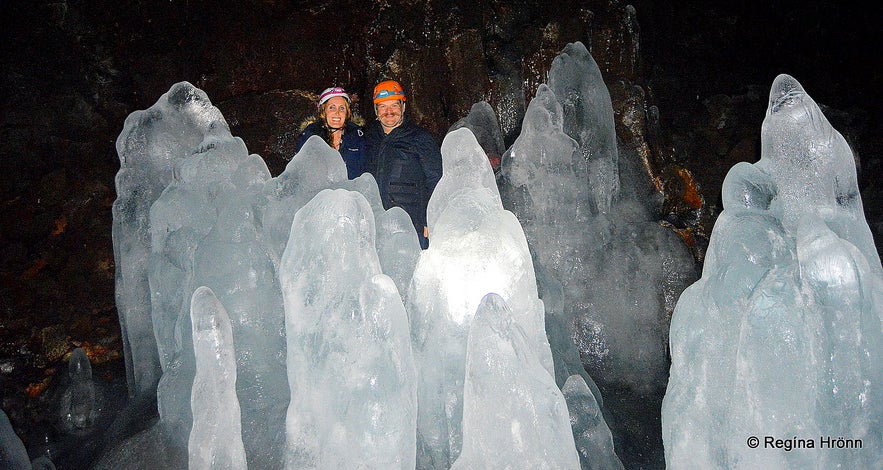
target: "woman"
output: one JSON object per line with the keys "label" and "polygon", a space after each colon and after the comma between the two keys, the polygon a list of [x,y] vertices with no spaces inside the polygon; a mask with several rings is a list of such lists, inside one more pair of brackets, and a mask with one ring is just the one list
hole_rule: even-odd
{"label": "woman", "polygon": [[308,138],[314,135],[319,135],[333,148],[338,150],[346,165],[348,178],[353,179],[367,171],[367,167],[363,129],[353,119],[351,109],[351,101],[349,96],[342,87],[334,87],[325,89],[320,95],[317,106],[319,116],[309,119],[295,150],[299,151]]}

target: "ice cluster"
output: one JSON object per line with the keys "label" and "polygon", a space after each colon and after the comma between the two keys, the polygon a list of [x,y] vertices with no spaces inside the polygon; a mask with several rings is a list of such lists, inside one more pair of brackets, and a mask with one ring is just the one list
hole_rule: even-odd
{"label": "ice cluster", "polygon": [[374,178],[369,173],[349,182],[340,155],[317,137],[309,140],[278,177],[271,177],[261,157],[250,154],[203,92],[184,82],[175,85],[149,109],[131,114],[117,143],[122,166],[117,178],[119,198],[114,206],[114,240],[118,263],[118,304],[124,329],[130,392],[136,397],[156,393],[160,422],[107,452],[95,468],[119,468],[147,463],[166,468],[438,468],[486,466],[504,458],[539,468],[577,468],[593,459],[618,463],[609,429],[600,414],[601,397],[590,377],[579,367],[573,410],[561,389],[578,354],[568,334],[546,334],[546,319],[528,241],[515,215],[504,209],[488,156],[468,127],[449,132],[442,145],[444,175],[430,201],[428,216],[432,247],[422,252],[407,214],[399,208],[383,210]]}
{"label": "ice cluster", "polygon": [[878,468],[883,459],[883,334],[883,269],[863,213],[852,152],[843,137],[830,125],[818,106],[794,78],[781,74],[773,83],[762,131],[761,159],[755,164],[739,163],[728,172],[722,187],[724,209],[714,227],[701,279],[686,290],[679,299],[671,324],[672,368],[662,412],[666,464],[672,468]]}
{"label": "ice cluster", "polygon": [[501,190],[505,206],[514,212],[523,227],[533,254],[542,299],[546,302],[547,312],[572,337],[591,376],[630,387],[640,393],[651,393],[664,386],[669,371],[666,357],[669,317],[678,294],[696,277],[693,258],[676,234],[658,224],[658,212],[646,176],[635,173],[634,159],[619,158],[611,100],[595,60],[581,43],[569,44],[552,63],[548,85],[540,85],[526,112],[521,133],[503,158]]}

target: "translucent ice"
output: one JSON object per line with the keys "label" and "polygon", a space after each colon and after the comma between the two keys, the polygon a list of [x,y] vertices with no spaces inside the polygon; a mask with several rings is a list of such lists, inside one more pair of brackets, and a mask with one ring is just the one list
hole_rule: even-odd
{"label": "translucent ice", "polygon": [[124,345],[129,389],[131,395],[152,395],[160,376],[160,367],[150,310],[150,291],[147,278],[148,258],[150,251],[149,225],[148,220],[150,207],[172,179],[175,163],[191,155],[211,127],[228,127],[222,115],[212,104],[205,93],[185,81],[175,85],[148,110],[134,112],[127,117],[123,130],[115,143],[122,167],[116,177],[116,191],[118,196],[113,206],[113,235],[116,264],[116,294]]}
{"label": "translucent ice", "polygon": [[287,438],[286,467],[292,469],[319,468],[413,468],[415,460],[416,394],[414,365],[408,333],[408,319],[394,282],[382,273],[375,249],[375,232],[373,211],[364,196],[358,193],[339,189],[324,190],[298,211],[293,220],[290,239],[282,256],[280,278],[285,301],[288,369],[291,397],[285,425]]}
{"label": "translucent ice", "polygon": [[278,263],[289,237],[289,231],[295,213],[323,189],[337,187],[347,180],[346,167],[339,155],[318,136],[308,139],[301,149],[288,164],[283,172],[266,185],[264,192],[267,201],[262,218],[262,224],[271,246],[271,252]]}
{"label": "translucent ice", "polygon": [[484,100],[474,104],[470,110],[469,114],[452,125],[448,132],[464,127],[468,128],[474,135],[487,156],[492,168],[495,172],[500,169],[501,157],[506,149],[498,120],[496,114],[490,104]]}
{"label": "translucent ice", "polygon": [[618,165],[618,154],[612,101],[597,64],[581,41],[567,45],[561,53],[554,59],[549,72],[548,85],[560,104],[563,112],[563,131],[575,140],[587,166],[588,188],[591,194],[589,200],[594,213],[607,213],[619,191],[620,183]]}
{"label": "translucent ice", "polygon": [[615,453],[612,435],[594,395],[583,378],[578,375],[572,375],[567,380],[562,390],[568,409],[576,448],[579,454],[581,469],[622,469],[623,465]]}
{"label": "translucent ice", "polygon": [[[654,392],[667,378],[666,350],[668,318],[677,294],[695,277],[692,257],[676,234],[658,225],[646,177],[635,173],[633,161],[619,158],[613,124],[612,104],[596,63],[580,43],[569,45],[553,63],[548,85],[540,85],[526,112],[520,136],[503,157],[501,193],[506,207],[511,209],[521,222],[534,256],[541,294],[554,330],[568,329],[591,375],[627,385],[640,392]],[[629,184],[620,190],[620,177],[624,176]]]}
{"label": "translucent ice", "polygon": [[482,299],[469,330],[463,409],[463,450],[451,469],[500,468],[562,469],[577,469],[580,465],[571,429],[567,406],[563,395],[556,385],[553,377],[535,354],[529,339],[504,300],[496,294],[488,294]]}
{"label": "translucent ice", "polygon": [[12,470],[30,470],[32,466],[26,449],[20,438],[16,434],[5,412],[0,408],[0,468]]}
{"label": "translucent ice", "polygon": [[[861,210],[853,159],[843,138],[828,123],[817,106],[793,78],[782,74],[774,82],[763,127],[761,160],[757,164],[739,163],[729,171],[722,188],[724,210],[714,226],[702,278],[681,295],[672,320],[671,335],[672,364],[671,377],[663,404],[662,423],[667,465],[678,468],[874,468],[883,458],[881,424],[883,413],[883,340],[880,313],[883,308],[883,278],[878,255],[865,245],[871,236]],[[830,448],[839,438],[850,447]],[[795,447],[793,451],[782,451],[782,445]]]}
{"label": "translucent ice", "polygon": [[61,417],[63,428],[69,432],[75,432],[82,431],[92,426],[95,421],[98,410],[98,400],[96,387],[92,379],[92,370],[90,361],[85,352],[82,348],[76,348],[71,354],[68,364],[68,374],[70,382],[62,394],[61,405]]}
{"label": "translucent ice", "polygon": [[[308,141],[279,177],[271,178],[265,164],[217,119],[202,126],[180,127],[157,137],[154,147],[189,149],[171,163],[162,194],[134,189],[132,195],[150,196],[152,204],[123,199],[129,206],[150,207],[148,218],[138,218],[145,256],[124,256],[117,261],[142,265],[119,270],[145,282],[156,363],[163,374],[156,390],[161,422],[108,453],[97,468],[133,467],[145,462],[175,469],[186,463],[189,436],[221,437],[198,428],[216,415],[198,410],[205,404],[197,356],[201,339],[190,318],[204,311],[226,311],[232,333],[231,357],[235,359],[235,380],[216,384],[215,391],[235,389],[242,445],[250,468],[391,468],[448,468],[460,453],[467,339],[476,309],[484,296],[492,291],[510,306],[512,321],[524,335],[518,357],[531,356],[529,370],[543,370],[537,382],[527,382],[541,390],[554,390],[553,372],[564,377],[579,366],[570,337],[555,326],[555,355],[546,337],[544,303],[538,298],[537,281],[527,240],[515,216],[504,209],[487,156],[467,127],[451,132],[442,148],[445,176],[431,198],[428,217],[433,246],[422,252],[406,213],[395,208],[384,212],[373,176],[367,174],[349,182],[341,159],[320,138]],[[190,295],[203,285],[215,294],[204,302],[191,303]],[[168,107],[168,122],[179,122],[182,107]],[[544,433],[531,441],[550,441]],[[407,289],[406,303],[399,293]]]}
{"label": "translucent ice", "polygon": [[543,306],[537,295],[536,281],[526,239],[514,215],[503,209],[489,162],[471,132],[464,127],[448,134],[442,144],[443,176],[431,198],[427,214],[432,243],[418,261],[407,297],[408,310],[411,315],[411,333],[419,370],[418,464],[419,468],[446,468],[457,458],[461,443],[460,431],[467,336],[472,319],[482,298],[489,292],[498,293],[512,308],[516,321],[523,329],[538,361],[551,375],[553,371],[551,352],[545,335]]}
{"label": "translucent ice", "polygon": [[881,264],[870,231],[865,219],[858,187],[853,154],[843,136],[832,127],[815,102],[791,76],[779,75],[772,86],[767,116],[762,125],[762,157],[756,166],[772,176],[778,187],[778,196],[783,206],[783,223],[789,231],[793,231],[804,216],[809,215],[820,218],[841,238],[856,246],[870,262],[873,270]]}
{"label": "translucent ice", "polygon": [[194,292],[190,311],[196,367],[191,396],[193,423],[189,438],[189,469],[246,469],[245,449],[242,442],[239,404],[236,394],[236,359],[234,350],[232,329],[227,312],[209,288],[200,287]]}
{"label": "translucent ice", "polygon": [[[236,383],[241,409],[243,441],[251,459],[266,463],[281,462],[284,410],[289,395],[284,374],[285,367],[279,352],[284,347],[282,301],[274,263],[259,218],[265,206],[263,192],[270,175],[262,158],[249,154],[243,142],[230,134],[225,125],[209,125],[192,154],[176,162],[174,179],[153,205],[150,212],[151,251],[149,276],[154,324],[163,373],[157,390],[158,406],[162,424],[174,442],[186,448],[191,422],[191,387],[196,370],[191,328],[191,303],[186,299],[200,286],[208,286],[226,308],[233,328],[238,379]],[[262,394],[249,393],[259,388]]]}

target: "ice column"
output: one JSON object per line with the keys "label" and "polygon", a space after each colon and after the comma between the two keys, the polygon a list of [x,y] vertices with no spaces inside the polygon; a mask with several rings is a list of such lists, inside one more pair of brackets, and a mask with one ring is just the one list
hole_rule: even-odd
{"label": "ice column", "polygon": [[394,282],[381,272],[375,246],[374,216],[368,201],[360,193],[338,189],[322,191],[297,212],[292,222],[291,235],[281,260],[280,277],[285,302],[288,368],[291,397],[286,420],[286,467],[292,469],[321,468],[415,468],[416,391],[414,363],[408,333],[408,318]]}
{"label": "ice column", "polygon": [[549,71],[548,85],[562,107],[563,115],[564,132],[576,141],[587,168],[590,209],[595,214],[608,212],[619,192],[620,184],[614,114],[611,99],[596,62],[581,41],[567,45],[561,53],[555,58]]}
{"label": "ice column", "polygon": [[[640,393],[655,392],[667,377],[666,350],[668,318],[675,297],[694,277],[693,259],[677,235],[657,224],[648,178],[631,169],[636,165],[618,156],[611,100],[595,62],[580,43],[570,44],[553,62],[548,85],[540,85],[525,114],[521,135],[503,157],[501,192],[505,205],[518,216],[533,252],[543,300],[555,331],[567,329],[579,351],[582,362],[594,377],[629,386]],[[626,184],[620,187],[622,175]]]}
{"label": "ice column", "polygon": [[565,469],[578,469],[580,465],[574,442],[567,405],[550,372],[535,353],[535,348],[504,300],[496,294],[488,294],[482,300],[472,321],[468,338],[466,370],[463,398],[463,450],[451,469],[498,468]]}
{"label": "ice column", "polygon": [[883,413],[883,339],[880,314],[883,309],[883,278],[879,258],[868,243],[870,233],[861,210],[853,158],[842,136],[833,129],[797,81],[782,74],[774,82],[763,127],[761,160],[757,164],[739,163],[728,172],[722,191],[724,210],[714,226],[702,278],[685,291],[678,302],[671,328],[672,368],[662,416],[667,466],[675,468],[873,468],[883,459],[881,424]]}
{"label": "ice column", "polygon": [[211,125],[226,125],[222,115],[211,103],[205,93],[185,81],[175,85],[147,110],[134,112],[127,117],[123,129],[115,143],[122,167],[116,176],[116,191],[118,196],[113,206],[113,236],[116,265],[116,295],[123,338],[130,395],[149,396],[153,394],[160,375],[160,367],[150,310],[150,292],[147,273],[150,244],[148,219],[150,207],[171,180],[175,162],[189,156],[203,140],[203,136]]}
{"label": "ice column", "polygon": [[193,293],[190,314],[192,325],[196,370],[191,393],[191,406],[194,419],[189,438],[189,469],[247,469],[245,453],[241,435],[240,408],[236,393],[236,358],[234,350],[232,328],[226,311],[210,289],[202,286]]}
{"label": "ice column", "polygon": [[68,372],[70,383],[64,391],[61,401],[61,417],[64,429],[75,432],[82,431],[92,426],[98,413],[97,392],[95,385],[92,380],[92,372],[90,360],[82,348],[76,348],[70,355],[68,366]]}
{"label": "ice column", "polygon": [[26,449],[23,443],[14,430],[5,412],[0,408],[0,467],[11,470],[31,470],[32,466]]}
{"label": "ice column", "polygon": [[265,204],[262,192],[271,176],[260,156],[249,154],[242,140],[232,136],[224,123],[219,121],[207,127],[193,153],[175,164],[175,178],[153,205],[150,212],[151,249],[149,279],[151,289],[154,324],[163,372],[157,391],[158,405],[162,425],[174,444],[185,447],[192,421],[190,397],[195,368],[188,297],[200,286],[208,286],[226,307],[233,328],[238,371],[237,387],[241,409],[243,440],[251,461],[282,463],[282,425],[288,393],[280,351],[284,348],[282,299],[275,268],[258,218]]}
{"label": "ice column", "polygon": [[411,318],[411,332],[419,370],[418,464],[419,468],[448,468],[460,452],[463,388],[465,374],[466,344],[471,322],[481,300],[487,293],[497,293],[512,307],[516,322],[524,329],[530,349],[549,373],[553,373],[552,358],[545,332],[543,305],[537,296],[536,281],[526,239],[514,215],[503,209],[490,164],[470,130],[462,128],[448,134],[442,144],[443,176],[430,200],[427,217],[432,243],[418,261],[406,300]]}
{"label": "ice column", "polygon": [[487,156],[492,168],[495,172],[500,169],[501,158],[506,149],[502,135],[500,126],[496,114],[490,104],[485,101],[481,101],[474,104],[471,108],[469,113],[463,118],[456,122],[450,127],[449,132],[465,127],[469,129],[474,135]]}
{"label": "ice column", "polygon": [[567,380],[562,391],[569,413],[575,444],[579,455],[581,468],[586,469],[622,469],[623,465],[615,453],[612,434],[602,414],[600,407],[586,381],[579,375],[572,375]]}

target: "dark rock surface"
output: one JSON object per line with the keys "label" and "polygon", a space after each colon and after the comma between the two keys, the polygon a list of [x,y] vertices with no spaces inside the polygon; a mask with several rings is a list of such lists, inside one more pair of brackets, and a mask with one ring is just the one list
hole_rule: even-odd
{"label": "dark rock surface", "polygon": [[[496,109],[507,146],[517,137],[524,108],[545,76],[552,59],[568,42],[583,41],[597,60],[613,97],[620,139],[643,157],[649,180],[665,195],[663,220],[690,243],[699,262],[718,211],[720,184],[733,163],[759,159],[759,138],[769,87],[778,72],[796,77],[856,150],[866,213],[879,246],[883,233],[883,209],[881,117],[879,7],[864,11],[832,1],[771,1],[762,6],[733,1],[634,1],[634,7],[616,0],[541,2],[537,1],[397,0],[369,2],[308,0],[190,1],[143,2],[134,0],[37,2],[14,0],[5,6],[1,22],[0,126],[0,404],[31,453],[65,454],[64,439],[51,409],[71,349],[86,348],[101,386],[117,391],[124,376],[114,297],[114,262],[110,228],[115,174],[119,166],[114,144],[128,113],[151,106],[174,83],[186,80],[204,90],[251,152],[263,156],[275,176],[293,154],[299,124],[314,111],[313,94],[332,84],[344,86],[358,97],[357,110],[367,119],[374,118],[369,99],[374,82],[386,78],[400,79],[409,94],[408,113],[439,138],[479,100],[487,100]],[[658,420],[658,409],[620,417],[617,446],[628,448],[627,467],[658,467],[662,459],[658,435],[644,435],[647,421]],[[60,468],[77,468],[77,464],[56,461]],[[596,378],[604,391],[617,389]]]}

